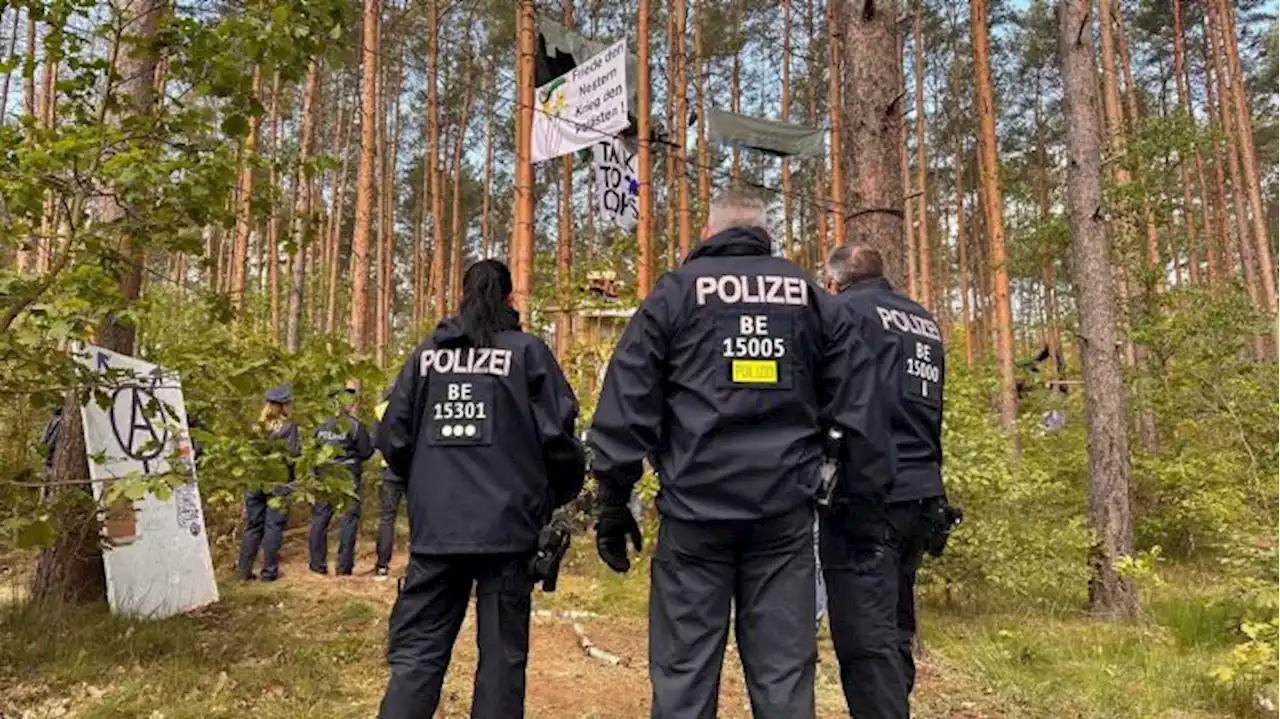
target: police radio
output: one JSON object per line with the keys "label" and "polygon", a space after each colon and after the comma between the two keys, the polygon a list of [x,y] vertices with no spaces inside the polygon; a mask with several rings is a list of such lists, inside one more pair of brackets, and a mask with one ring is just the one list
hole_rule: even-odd
{"label": "police radio", "polygon": [[830,507],[833,499],[837,483],[837,477],[844,445],[844,434],[839,428],[833,427],[828,430],[822,459],[818,469],[819,481],[816,496],[816,502],[820,509],[826,509]]}

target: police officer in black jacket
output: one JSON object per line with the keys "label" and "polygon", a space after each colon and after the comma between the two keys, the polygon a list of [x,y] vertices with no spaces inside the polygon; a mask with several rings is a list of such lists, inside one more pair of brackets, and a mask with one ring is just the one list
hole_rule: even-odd
{"label": "police officer in black jacket", "polygon": [[914,594],[915,578],[929,533],[941,519],[946,506],[940,468],[945,355],[936,319],[923,307],[897,292],[883,276],[883,261],[877,250],[863,245],[847,245],[834,249],[826,264],[828,287],[857,321],[872,323],[883,329],[882,340],[876,350],[879,381],[893,393],[892,435],[897,455],[897,471],[887,510],[888,534],[885,541],[870,546],[843,539],[837,530],[825,533],[823,561],[829,595],[832,633],[849,710],[855,718],[907,718],[915,673],[910,644],[916,628]]}
{"label": "police officer in black jacket", "polygon": [[891,460],[886,416],[870,372],[873,360],[825,295],[794,263],[773,256],[760,200],[731,192],[713,203],[703,241],[679,269],[664,276],[631,319],[612,356],[588,440],[593,452],[592,470],[600,486],[597,549],[605,563],[619,573],[629,570],[627,543],[641,549],[641,531],[625,504],[648,456],[661,482],[656,505],[662,517],[652,568],[649,655],[654,719],[711,719],[716,716],[719,681],[731,610],[736,605],[735,633],[755,717],[794,719],[815,716],[815,567],[812,538],[817,469],[823,450],[823,419],[830,418],[846,431],[859,460],[847,463],[845,494],[862,507],[861,519],[878,526]]}
{"label": "police officer in black jacket", "polygon": [[579,405],[551,351],[541,340],[520,330],[519,317],[509,304],[513,284],[507,267],[494,259],[473,264],[464,274],[459,316],[442,322],[433,335],[410,355],[397,379],[378,431],[377,444],[393,474],[407,479],[411,556],[403,587],[390,617],[388,659],[392,673],[379,716],[387,718],[434,716],[454,641],[462,624],[473,584],[476,588],[479,656],[471,716],[481,719],[523,716],[532,586],[528,569],[540,532],[554,510],[578,496],[585,472],[583,450],[573,431]]}
{"label": "police officer in black jacket", "polygon": [[[396,517],[405,494],[405,481],[388,467],[383,470],[379,491],[380,506],[376,542],[376,555],[374,575],[375,581],[386,581],[389,576],[389,566],[393,549]],[[375,407],[375,428],[380,421],[389,405],[391,389],[388,389],[383,401]]]}
{"label": "police officer in black jacket", "polygon": [[[272,452],[283,452],[286,482],[276,482],[270,490],[256,489],[247,493],[245,500],[246,522],[237,569],[238,576],[244,580],[254,579],[253,568],[260,547],[263,554],[262,570],[259,578],[263,581],[275,581],[279,576],[279,555],[288,518],[288,507],[284,503],[291,492],[295,474],[295,460],[302,453],[298,425],[292,420],[293,392],[291,385],[280,385],[269,390],[264,397],[265,403],[258,419],[259,430],[267,436],[263,449]],[[273,496],[279,506],[271,506]]]}
{"label": "police officer in black jacket", "polygon": [[[331,466],[339,468],[350,475],[352,495],[346,498],[346,507],[340,523],[339,551],[336,574],[340,576],[350,576],[354,570],[355,549],[362,508],[362,481],[363,465],[373,454],[372,440],[367,429],[358,416],[358,398],[359,384],[353,381],[347,383],[346,387],[332,394],[343,404],[336,415],[328,418],[315,430],[315,438],[321,443],[335,447],[336,455]],[[309,568],[313,573],[328,574],[328,530],[334,511],[334,503],[323,498],[315,503],[309,533]]]}

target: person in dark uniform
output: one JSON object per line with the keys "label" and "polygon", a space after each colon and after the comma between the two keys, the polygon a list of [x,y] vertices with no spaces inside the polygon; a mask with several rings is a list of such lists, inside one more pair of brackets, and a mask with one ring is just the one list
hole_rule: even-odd
{"label": "person in dark uniform", "polygon": [[298,426],[291,418],[293,399],[291,385],[280,385],[268,391],[265,396],[266,402],[259,416],[259,428],[264,433],[271,452],[284,451],[286,482],[276,482],[271,490],[258,489],[250,491],[245,498],[246,522],[238,564],[238,576],[245,580],[254,579],[253,568],[260,546],[263,553],[263,564],[259,578],[263,581],[275,581],[279,575],[278,559],[288,515],[287,506],[272,507],[269,500],[277,496],[282,503],[290,493],[295,471],[293,460],[301,454]]}
{"label": "person in dark uniform", "polygon": [[[389,576],[389,566],[393,550],[396,518],[405,493],[405,481],[394,473],[388,465],[383,471],[379,489],[380,508],[376,542],[376,561],[374,573],[374,581],[386,581]],[[389,403],[391,390],[389,388],[387,394],[375,409],[376,422],[381,422]]]}
{"label": "person in dark uniform", "polygon": [[581,490],[585,472],[583,450],[573,431],[579,404],[548,346],[539,339],[521,331],[517,312],[509,305],[513,282],[507,266],[495,260],[483,260],[469,267],[464,276],[458,317],[445,320],[407,359],[397,379],[378,431],[377,445],[394,475],[405,478],[410,524],[410,563],[389,622],[389,681],[379,715],[385,719],[434,716],[453,645],[463,621],[473,586],[476,592],[478,660],[471,715],[478,719],[523,717],[532,589],[530,566],[540,533],[555,509],[573,500]]}
{"label": "person in dark uniform", "polygon": [[825,295],[794,263],[772,256],[763,203],[752,197],[731,192],[713,203],[702,241],[678,270],[665,274],[632,317],[612,355],[589,436],[593,473],[599,483],[597,549],[602,560],[618,573],[629,570],[628,543],[641,550],[642,534],[626,503],[648,457],[661,483],[655,504],[662,518],[651,568],[649,661],[654,719],[711,719],[716,716],[719,683],[731,611],[736,615],[734,630],[755,717],[795,719],[815,716],[815,562],[813,546],[814,500],[824,445],[824,420],[843,428],[858,462],[846,462],[844,491],[868,508],[863,518],[876,523],[892,461],[885,410],[868,368],[874,362]]}
{"label": "person in dark uniform", "polygon": [[[355,549],[361,515],[362,499],[361,494],[363,465],[373,454],[372,440],[366,428],[359,418],[358,383],[349,381],[345,388],[334,393],[342,404],[337,414],[324,421],[315,431],[316,440],[336,448],[336,456],[331,466],[338,466],[351,475],[353,495],[346,499],[346,508],[341,519],[338,560],[335,574],[342,576],[351,576],[354,567]],[[309,534],[309,567],[311,571],[322,575],[328,573],[328,530],[334,511],[334,504],[326,499],[315,502]]]}
{"label": "person in dark uniform", "polygon": [[897,470],[886,513],[888,533],[883,541],[867,544],[846,536],[836,521],[825,527],[823,563],[827,581],[832,633],[849,711],[857,718],[906,718],[909,714],[909,697],[916,675],[910,647],[916,628],[914,589],[916,574],[931,532],[946,520],[946,504],[940,468],[942,460],[941,435],[945,374],[945,355],[939,328],[933,316],[922,306],[897,292],[883,275],[883,261],[877,250],[863,245],[845,245],[832,251],[826,265],[828,287],[855,319],[876,325],[884,331],[876,352],[879,381],[893,393],[892,433],[897,459]]}

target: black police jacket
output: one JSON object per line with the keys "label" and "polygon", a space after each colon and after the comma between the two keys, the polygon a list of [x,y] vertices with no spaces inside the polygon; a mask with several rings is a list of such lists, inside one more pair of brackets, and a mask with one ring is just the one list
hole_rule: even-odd
{"label": "black police jacket", "polygon": [[374,450],[369,432],[359,419],[346,411],[338,415],[327,419],[315,430],[314,435],[319,442],[335,447],[337,452],[333,462],[349,468],[353,477],[358,480],[362,476],[363,463],[371,457]]}
{"label": "black police jacket", "polygon": [[885,278],[873,278],[856,282],[836,295],[843,306],[865,321],[883,327],[886,342],[876,350],[878,370],[885,385],[893,388],[896,398],[892,421],[892,433],[899,469],[889,501],[907,501],[944,495],[941,475],[942,451],[941,438],[945,377],[945,353],[939,329],[934,317],[922,306],[895,291]]}
{"label": "black police jacket", "polygon": [[686,520],[755,520],[783,514],[813,499],[826,421],[841,425],[860,460],[848,466],[842,493],[852,501],[879,504],[893,473],[887,413],[874,381],[874,360],[842,312],[791,262],[771,255],[771,242],[762,229],[732,229],[709,238],[694,251],[682,267],[664,276],[634,314],[612,355],[588,439],[603,503],[623,503],[642,472],[642,460],[648,456],[660,479],[657,507],[664,516]]}
{"label": "black police jacket", "polygon": [[583,450],[573,431],[579,405],[550,349],[540,339],[520,331],[517,313],[509,309],[504,330],[496,334],[492,347],[472,347],[454,319],[443,321],[431,337],[411,353],[398,377],[379,425],[376,443],[392,475],[407,479],[411,551],[428,554],[521,552],[534,549],[539,531],[549,520],[553,509],[571,501],[581,490],[585,472]]}

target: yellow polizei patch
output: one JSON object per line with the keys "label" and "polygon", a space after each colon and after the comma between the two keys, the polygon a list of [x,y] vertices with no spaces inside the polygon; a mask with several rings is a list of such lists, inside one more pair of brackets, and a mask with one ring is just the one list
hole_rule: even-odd
{"label": "yellow polizei patch", "polygon": [[732,381],[736,383],[767,384],[776,384],[778,380],[778,371],[777,362],[773,360],[733,360],[732,365]]}

